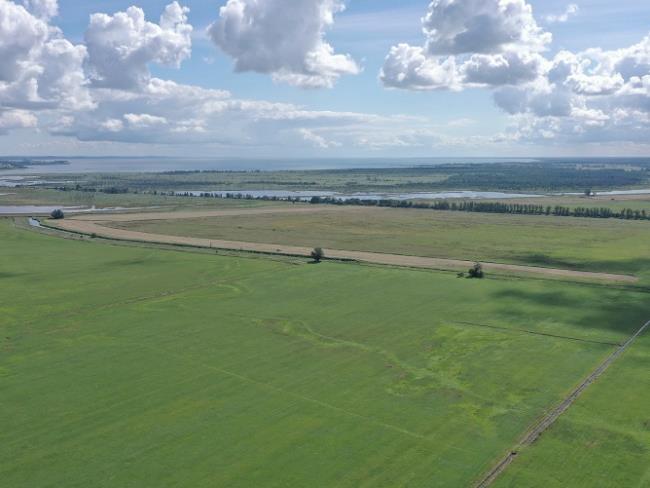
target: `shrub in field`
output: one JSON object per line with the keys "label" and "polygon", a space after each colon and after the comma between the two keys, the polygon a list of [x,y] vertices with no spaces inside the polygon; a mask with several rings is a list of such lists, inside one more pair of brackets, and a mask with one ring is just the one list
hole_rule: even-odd
{"label": "shrub in field", "polygon": [[484,278],[484,272],[481,263],[477,263],[469,270],[468,274],[470,278],[473,278],[480,279]]}
{"label": "shrub in field", "polygon": [[325,256],[323,249],[319,247],[316,248],[315,247],[311,253],[311,258],[315,261],[313,262],[319,263]]}
{"label": "shrub in field", "polygon": [[64,219],[65,216],[63,211],[60,209],[56,209],[51,212],[51,218],[56,220],[63,219]]}

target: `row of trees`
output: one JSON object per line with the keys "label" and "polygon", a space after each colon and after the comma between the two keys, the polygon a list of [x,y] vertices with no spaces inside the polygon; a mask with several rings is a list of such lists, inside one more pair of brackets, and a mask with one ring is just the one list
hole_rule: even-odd
{"label": "row of trees", "polygon": [[466,201],[457,202],[446,200],[441,200],[430,203],[405,201],[385,199],[378,200],[372,199],[344,199],[329,197],[313,197],[309,202],[313,204],[351,205],[403,208],[419,208],[448,211],[530,215],[544,215],[597,218],[616,218],[632,220],[650,220],[650,216],[646,210],[639,210],[629,209],[616,210],[606,207],[574,207],[511,203],[504,202]]}
{"label": "row of trees", "polygon": [[[547,215],[573,217],[600,218],[608,219],[613,218],[632,220],[650,220],[650,214],[645,210],[637,210],[629,208],[618,210],[606,207],[571,207],[556,205],[522,204],[518,203],[464,200],[460,201],[439,200],[432,202],[415,202],[406,200],[384,199],[340,198],[315,196],[307,200],[302,197],[256,196],[250,194],[234,193],[192,192],[158,191],[154,190],[142,192],[119,188],[110,187],[101,189],[91,188],[75,189],[86,192],[115,193],[139,193],[165,196],[236,199],[274,201],[287,201],[296,203],[307,201],[312,204],[320,204],[387,207],[400,208],[415,208],[448,211],[456,211],[486,213],[531,215]],[[70,188],[62,187],[56,189],[64,191],[70,190]]]}

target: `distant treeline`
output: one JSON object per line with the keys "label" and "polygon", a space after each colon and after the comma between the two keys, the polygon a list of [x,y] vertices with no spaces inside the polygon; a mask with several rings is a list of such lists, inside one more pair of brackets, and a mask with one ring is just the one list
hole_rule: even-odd
{"label": "distant treeline", "polygon": [[[559,164],[527,164],[525,165],[474,165],[461,171],[455,171],[444,182],[445,186],[457,188],[497,188],[518,191],[540,189],[550,191],[557,191],[563,188],[616,188],[644,184],[648,179],[647,167],[640,170],[632,171],[625,168],[580,168],[575,165]],[[450,172],[453,168],[448,167],[440,170]]]}
{"label": "distant treeline", "polygon": [[482,191],[545,192],[573,191],[586,188],[603,189],[620,189],[650,185],[650,158],[620,163],[603,161],[595,163],[575,161],[562,161],[518,163],[512,162],[503,163],[445,164],[426,166],[386,168],[272,171],[184,170],[170,171],[163,173],[120,173],[83,175],[84,186],[103,188],[110,187],[126,187],[142,190],[176,190],[215,188],[241,190],[243,186],[259,189],[291,189],[300,187],[318,190],[355,193],[362,192],[418,192],[452,190],[458,189]]}
{"label": "distant treeline", "polygon": [[447,200],[440,200],[429,203],[386,199],[375,200],[354,198],[344,199],[329,197],[321,197],[315,196],[308,201],[312,204],[321,204],[367,206],[427,209],[443,211],[451,211],[527,215],[537,215],[596,218],[615,218],[633,220],[650,220],[650,217],[645,210],[622,209],[618,211],[605,207],[582,207],[550,206],[531,204],[524,204],[501,202],[464,201],[455,202]]}
{"label": "distant treeline", "polygon": [[121,194],[133,193],[175,197],[214,198],[237,199],[271,201],[285,201],[295,203],[326,204],[344,206],[358,206],[427,209],[445,211],[525,215],[538,215],[572,217],[599,218],[605,219],[614,218],[629,220],[650,220],[650,216],[646,210],[637,210],[626,208],[617,211],[607,207],[570,207],[557,205],[553,206],[545,205],[463,200],[459,201],[439,200],[431,202],[425,202],[389,199],[377,199],[343,198],[314,196],[309,199],[298,197],[257,196],[240,193],[226,193],[222,194],[206,192],[142,191],[116,187],[102,188],[85,188],[77,184],[75,188],[61,187],[55,189],[62,191],[69,191],[73,190],[92,193]]}

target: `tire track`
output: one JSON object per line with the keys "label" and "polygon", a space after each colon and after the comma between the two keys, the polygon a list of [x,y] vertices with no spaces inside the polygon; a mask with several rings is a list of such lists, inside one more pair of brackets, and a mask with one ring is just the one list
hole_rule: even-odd
{"label": "tire track", "polygon": [[614,346],[621,346],[621,343],[608,342],[590,339],[567,336],[518,328],[513,328],[491,325],[472,322],[457,321],[450,323],[455,324],[478,327],[487,328],[497,330],[504,332],[518,332],[533,335],[580,342],[603,345]]}

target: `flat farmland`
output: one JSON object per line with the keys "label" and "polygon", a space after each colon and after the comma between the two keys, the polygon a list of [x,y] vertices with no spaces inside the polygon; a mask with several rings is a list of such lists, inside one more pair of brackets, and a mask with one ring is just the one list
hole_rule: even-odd
{"label": "flat farmland", "polygon": [[258,207],[276,204],[276,202],[269,202],[258,200],[202,198],[190,198],[182,196],[173,196],[158,194],[148,194],[120,193],[112,194],[96,192],[88,192],[71,190],[63,191],[41,188],[19,187],[21,188],[0,188],[0,206],[29,205],[72,206],[106,208],[114,207],[135,208],[163,208],[167,211],[191,208],[225,208]]}
{"label": "flat farmland", "polygon": [[0,413],[0,477],[7,486],[22,487],[309,486],[470,486],[517,441],[527,427],[551,408],[647,319],[647,293],[598,286],[540,280],[490,278],[480,281],[457,279],[455,274],[333,263],[311,264],[299,259],[274,260],[231,257],[67,240],[18,229],[8,220],[0,221]]}
{"label": "flat farmland", "polygon": [[605,373],[603,377],[584,394],[558,422],[549,429],[537,443],[520,453],[516,462],[508,468],[494,486],[501,487],[561,488],[566,486],[591,488],[632,487],[644,488],[650,486],[650,414],[647,408],[650,402],[650,335],[646,334],[638,339],[634,346]]}
{"label": "flat farmland", "polygon": [[347,207],[325,208],[316,205],[316,213],[251,214],[199,219],[180,219],[102,223],[108,226],[129,230],[160,234],[240,241],[379,252],[455,259],[476,260],[588,271],[644,275],[650,264],[647,244],[650,240],[650,223],[643,221],[631,221],[543,216],[524,216],[435,211],[431,210]]}

